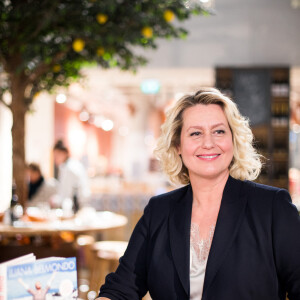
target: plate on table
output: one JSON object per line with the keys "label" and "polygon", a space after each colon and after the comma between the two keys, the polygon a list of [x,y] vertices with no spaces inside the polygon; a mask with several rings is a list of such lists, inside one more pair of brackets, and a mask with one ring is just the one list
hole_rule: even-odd
{"label": "plate on table", "polygon": [[36,207],[28,207],[26,210],[26,214],[28,218],[29,221],[34,222],[44,222],[48,221],[48,218],[45,212],[43,212],[40,208]]}

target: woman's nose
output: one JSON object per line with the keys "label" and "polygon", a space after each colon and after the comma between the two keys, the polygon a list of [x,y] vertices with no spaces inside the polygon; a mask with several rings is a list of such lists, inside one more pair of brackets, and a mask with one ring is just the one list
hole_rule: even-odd
{"label": "woman's nose", "polygon": [[214,142],[213,138],[211,134],[205,134],[203,137],[203,142],[202,147],[208,149],[212,148],[213,146],[214,148]]}

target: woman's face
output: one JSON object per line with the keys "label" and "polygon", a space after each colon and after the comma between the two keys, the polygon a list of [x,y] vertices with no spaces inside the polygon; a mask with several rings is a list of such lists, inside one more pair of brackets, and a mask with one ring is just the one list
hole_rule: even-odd
{"label": "woman's face", "polygon": [[30,183],[35,183],[41,178],[41,174],[37,171],[33,170],[29,168],[28,168],[27,172]]}
{"label": "woman's face", "polygon": [[229,174],[229,166],[233,158],[233,147],[232,134],[226,117],[222,109],[219,105],[213,104],[205,105],[199,104],[185,110],[183,114],[183,125],[180,138],[180,145],[178,148],[178,153],[181,154],[184,165],[187,167],[191,182],[195,179],[217,179]]}
{"label": "woman's face", "polygon": [[67,159],[68,156],[67,153],[61,150],[55,149],[54,152],[54,161],[55,165],[59,166],[60,165],[64,163]]}

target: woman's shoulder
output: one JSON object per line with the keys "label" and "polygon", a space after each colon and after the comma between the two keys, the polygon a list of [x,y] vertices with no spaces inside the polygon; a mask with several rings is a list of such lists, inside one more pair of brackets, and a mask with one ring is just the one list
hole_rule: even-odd
{"label": "woman's shoulder", "polygon": [[170,203],[173,203],[177,201],[183,197],[189,189],[190,187],[189,183],[188,185],[183,186],[178,188],[175,188],[167,192],[162,193],[151,197],[150,201],[154,202],[158,202],[163,201]]}
{"label": "woman's shoulder", "polygon": [[162,223],[163,224],[167,222],[171,213],[175,209],[177,204],[182,201],[186,201],[186,196],[189,190],[189,185],[183,187],[175,189],[174,190],[151,197],[148,203],[145,208],[144,213],[144,218],[149,222],[149,226],[154,230],[163,227]]}
{"label": "woman's shoulder", "polygon": [[280,190],[284,190],[285,189],[273,186],[260,183],[252,181],[246,180],[245,179],[244,183],[248,189],[261,193],[271,193],[271,194],[279,192]]}
{"label": "woman's shoulder", "polygon": [[251,181],[244,181],[244,182],[246,189],[246,193],[248,196],[248,201],[256,203],[260,202],[262,203],[278,201],[281,202],[291,202],[291,198],[289,193],[286,189],[268,185],[263,184]]}
{"label": "woman's shoulder", "polygon": [[247,204],[246,208],[251,216],[251,212],[257,216],[261,216],[265,220],[270,220],[268,217],[278,213],[282,217],[288,217],[292,214],[297,215],[298,211],[296,207],[292,202],[291,196],[287,190],[283,188],[267,185],[251,181],[246,180],[244,181],[238,181],[242,183],[241,195],[240,193],[241,199],[245,200]]}
{"label": "woman's shoulder", "polygon": [[173,190],[157,195],[151,197],[149,201],[148,206],[152,210],[167,211],[171,209],[174,205],[184,197],[190,188],[190,184],[182,187],[173,189]]}

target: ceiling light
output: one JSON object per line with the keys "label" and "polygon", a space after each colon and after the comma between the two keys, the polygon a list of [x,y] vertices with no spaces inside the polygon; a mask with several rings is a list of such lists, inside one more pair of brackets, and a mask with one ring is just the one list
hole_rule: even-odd
{"label": "ceiling light", "polygon": [[65,94],[61,94],[63,93],[59,94],[56,96],[56,102],[60,104],[61,104],[65,103],[67,99]]}
{"label": "ceiling light", "polygon": [[300,0],[291,0],[291,7],[295,9],[300,8]]}
{"label": "ceiling light", "polygon": [[104,131],[109,131],[113,129],[114,125],[113,121],[108,119],[106,121],[105,119],[102,123],[102,126],[101,126]]}
{"label": "ceiling light", "polygon": [[194,7],[198,7],[199,5],[203,8],[206,9],[210,9],[214,7],[214,0],[185,0],[184,3],[185,7],[188,9],[193,9]]}
{"label": "ceiling light", "polygon": [[90,116],[88,112],[84,110],[82,111],[81,111],[79,115],[79,119],[83,122],[84,122],[88,121]]}
{"label": "ceiling light", "polygon": [[145,94],[157,94],[159,92],[160,88],[160,84],[158,80],[152,79],[147,79],[142,82],[140,87],[142,92]]}

